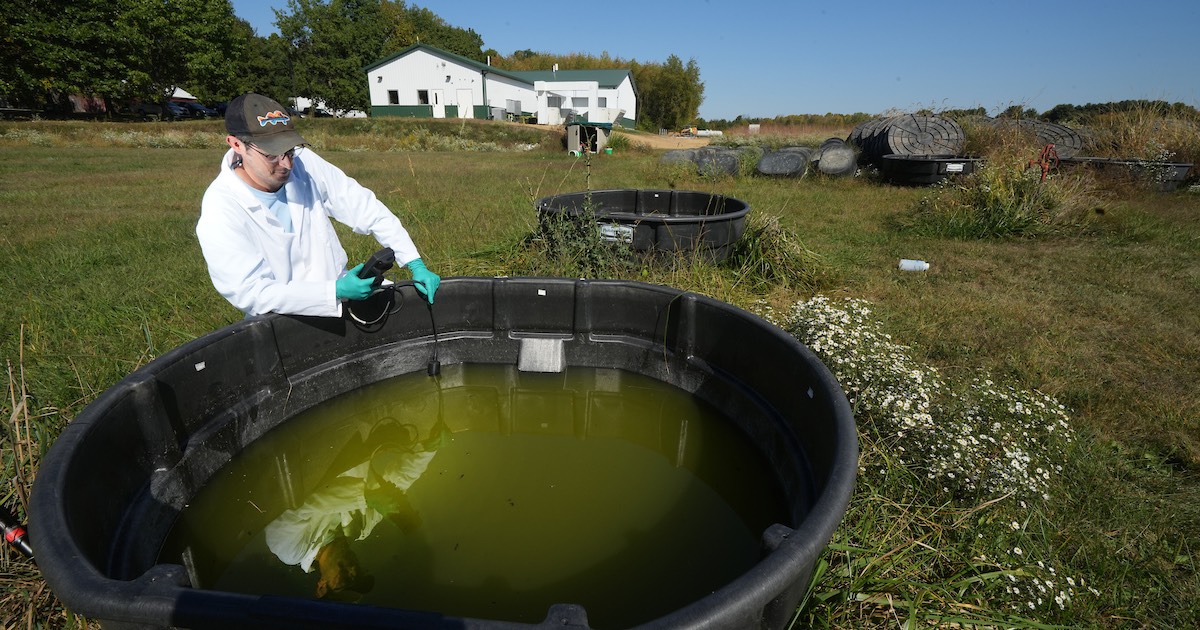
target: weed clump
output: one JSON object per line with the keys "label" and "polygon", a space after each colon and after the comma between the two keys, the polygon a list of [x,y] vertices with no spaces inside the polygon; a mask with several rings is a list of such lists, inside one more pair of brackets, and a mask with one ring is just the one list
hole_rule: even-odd
{"label": "weed clump", "polygon": [[1018,131],[981,127],[973,130],[974,138],[966,150],[978,149],[984,161],[975,172],[960,180],[946,180],[932,187],[897,221],[901,228],[925,236],[965,239],[1029,238],[1058,233],[1077,233],[1086,231],[1099,199],[1088,173],[1041,168],[1039,157],[1028,150]]}
{"label": "weed clump", "polygon": [[612,235],[601,222],[584,219],[564,213],[546,213],[541,216],[536,230],[524,239],[509,257],[506,267],[518,275],[544,275],[581,278],[615,278],[624,277],[637,267],[630,244]]}
{"label": "weed clump", "polygon": [[776,290],[792,293],[811,294],[831,284],[833,274],[821,256],[806,248],[797,236],[783,227],[776,216],[748,214],[746,229],[723,260],[717,260],[714,252],[697,243],[696,249],[636,251],[626,231],[630,226],[605,222],[584,212],[577,215],[573,213],[548,213],[540,216],[536,229],[503,255],[502,269],[511,274],[587,278],[627,279],[693,287],[698,291],[719,295],[758,295]]}
{"label": "weed clump", "polygon": [[631,151],[644,154],[650,152],[650,148],[644,143],[631,138],[628,134],[614,132],[609,138],[606,146],[617,152],[629,152]]}
{"label": "weed clump", "polygon": [[745,233],[734,244],[729,257],[724,264],[733,270],[742,281],[748,283],[751,290],[762,291],[777,286],[804,293],[812,293],[827,285],[830,280],[830,271],[821,256],[805,247],[797,235],[783,227],[777,217],[758,213],[747,214]]}
{"label": "weed clump", "polygon": [[7,128],[0,126],[0,140],[18,145],[24,145],[40,147],[47,147],[54,146],[58,140],[62,140],[57,135],[43,130],[25,127],[12,126]]}

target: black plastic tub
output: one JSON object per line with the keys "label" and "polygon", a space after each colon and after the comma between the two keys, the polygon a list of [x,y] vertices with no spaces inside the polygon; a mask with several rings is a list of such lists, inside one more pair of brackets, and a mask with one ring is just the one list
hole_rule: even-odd
{"label": "black plastic tub", "polygon": [[881,166],[881,173],[886,180],[897,185],[924,186],[935,184],[950,178],[965,176],[973,173],[982,162],[981,158],[948,155],[906,155],[890,154],[882,157]]}
{"label": "black plastic tub", "polygon": [[1153,161],[1085,156],[1078,156],[1059,160],[1063,166],[1082,166],[1093,169],[1102,175],[1131,178],[1145,183],[1159,192],[1168,192],[1176,190],[1187,180],[1189,174],[1194,167],[1194,163]]}
{"label": "black plastic tub", "polygon": [[[325,400],[396,375],[425,371],[434,350],[429,314],[408,282],[396,288],[397,311],[370,329],[347,319],[269,315],[247,319],[169,351],[105,391],[64,429],[43,461],[32,494],[30,531],[38,562],[51,589],[70,611],[101,621],[106,628],[508,628],[588,627],[587,610],[569,601],[549,606],[540,625],[302,598],[243,594],[191,587],[185,567],[158,562],[158,553],[181,510],[234,456],[272,429]],[[773,524],[761,533],[761,557],[746,573],[675,611],[639,625],[646,628],[785,628],[810,581],[813,567],[845,513],[857,470],[857,432],[845,396],[830,372],[801,342],[760,318],[713,299],[665,287],[631,282],[525,278],[452,278],[442,284],[434,310],[438,327],[437,355],[443,365],[477,363],[521,365],[528,347],[559,354],[563,370],[575,366],[618,368],[667,382],[712,404],[751,439],[777,477],[790,522]]]}
{"label": "black plastic tub", "polygon": [[599,224],[606,240],[626,243],[636,252],[677,252],[699,254],[717,262],[727,258],[737,240],[742,236],[750,206],[743,201],[725,196],[695,191],[638,189],[612,189],[555,195],[539,199],[535,204],[541,220],[553,217],[567,217],[580,221],[593,221]]}

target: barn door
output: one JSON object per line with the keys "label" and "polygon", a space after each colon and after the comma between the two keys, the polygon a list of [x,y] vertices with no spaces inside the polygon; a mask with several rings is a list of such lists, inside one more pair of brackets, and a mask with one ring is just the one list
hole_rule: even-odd
{"label": "barn door", "polygon": [[445,118],[445,106],[443,90],[431,90],[430,92],[431,104],[434,118]]}
{"label": "barn door", "polygon": [[457,89],[456,99],[458,108],[458,113],[460,118],[473,118],[473,94],[471,89]]}

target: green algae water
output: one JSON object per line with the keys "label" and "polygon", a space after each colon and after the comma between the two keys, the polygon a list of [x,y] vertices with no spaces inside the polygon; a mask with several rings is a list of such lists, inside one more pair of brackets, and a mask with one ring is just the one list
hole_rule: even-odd
{"label": "green algae water", "polygon": [[560,374],[522,373],[510,365],[444,365],[441,376],[404,375],[337,397],[288,421],[237,455],[183,511],[163,549],[160,561],[186,565],[196,587],[226,591],[324,598],[485,619],[539,623],[553,603],[584,605],[593,628],[634,626],[683,607],[733,580],[761,558],[760,533],[773,523],[791,524],[779,486],[762,455],[735,426],[692,395],[647,377],[619,370],[572,367]]}

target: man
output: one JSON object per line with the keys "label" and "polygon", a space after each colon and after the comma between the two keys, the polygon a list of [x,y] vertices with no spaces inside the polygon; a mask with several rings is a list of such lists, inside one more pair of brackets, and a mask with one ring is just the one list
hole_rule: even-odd
{"label": "man", "polygon": [[223,156],[219,173],[204,195],[196,231],[214,286],[222,296],[249,316],[271,312],[292,314],[341,317],[343,300],[363,300],[372,293],[374,281],[356,276],[362,264],[346,271],[347,255],[338,240],[331,217],[362,234],[371,234],[384,246],[394,249],[397,264],[408,267],[418,291],[432,304],[441,278],[426,268],[413,241],[397,217],[369,190],[305,146],[308,142],[295,130],[293,117],[277,101],[252,93],[237,97],[227,106],[225,120],[229,150]]}

